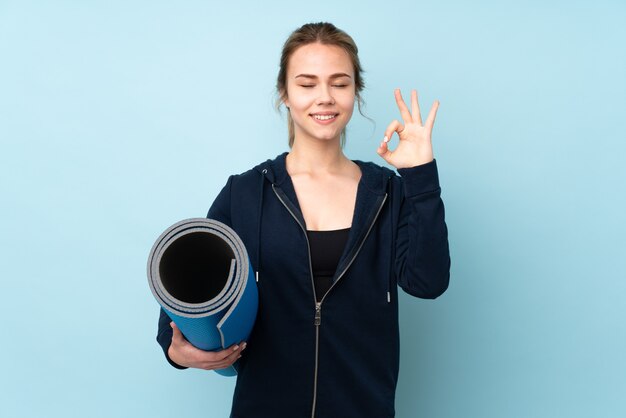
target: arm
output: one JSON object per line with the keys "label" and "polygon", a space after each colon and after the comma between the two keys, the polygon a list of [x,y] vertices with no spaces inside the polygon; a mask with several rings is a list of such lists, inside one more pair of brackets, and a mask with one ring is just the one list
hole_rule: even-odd
{"label": "arm", "polygon": [[403,177],[403,193],[397,230],[395,257],[395,268],[398,284],[407,293],[417,297],[433,299],[439,296],[447,289],[449,282],[450,259],[443,201],[441,199],[436,160],[415,167],[398,169],[398,173]]}
{"label": "arm", "polygon": [[[174,367],[180,369],[191,367],[206,369],[216,369],[228,367],[239,358],[241,352],[245,347],[245,343],[240,346],[234,345],[224,350],[212,352],[200,350],[191,345],[161,307],[158,325],[157,341],[161,347],[168,362]],[[216,198],[209,210],[208,217],[226,224],[230,226],[230,195],[233,176],[230,176],[226,184]]]}
{"label": "arm", "polygon": [[[397,231],[395,254],[395,268],[398,284],[409,294],[424,298],[435,298],[442,294],[448,286],[450,262],[443,203],[441,200],[437,169],[433,154],[431,135],[439,103],[435,100],[426,120],[423,124],[416,90],[411,90],[411,110],[404,102],[400,90],[396,89],[394,93],[397,105],[404,123],[394,120],[387,127],[384,138],[377,150],[378,154],[397,169],[402,179],[403,187]],[[388,144],[395,132],[399,140],[396,149],[391,150]]]}

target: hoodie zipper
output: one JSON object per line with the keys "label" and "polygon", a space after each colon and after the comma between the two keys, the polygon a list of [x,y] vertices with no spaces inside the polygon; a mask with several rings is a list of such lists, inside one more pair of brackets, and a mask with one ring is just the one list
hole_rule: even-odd
{"label": "hoodie zipper", "polygon": [[308,238],[305,227],[294,213],[284,201],[276,189],[273,183],[272,188],[277,197],[302,229],[307,243],[307,248],[309,264],[309,269],[315,304],[315,317],[314,321],[316,338],[315,336],[315,355],[314,378],[313,403],[312,408],[312,418],[314,417],[316,405],[317,387],[318,362],[319,340],[319,325],[321,322],[321,303],[318,303],[315,288],[311,260],[310,244]]}
{"label": "hoodie zipper", "polygon": [[317,300],[311,262],[310,244],[308,238],[305,227],[294,213],[284,201],[276,190],[273,183],[272,188],[277,197],[296,221],[303,231],[307,244],[310,275],[314,298],[315,306],[314,327],[315,325],[315,356],[314,379],[313,401],[312,406],[311,418],[315,417],[317,390],[318,364],[319,356],[319,328],[321,324],[321,306],[325,298],[336,284],[340,280],[359,253],[371,230],[387,198],[386,192],[381,203],[366,233],[357,250],[348,263],[338,276],[335,281],[327,291],[318,303]]}

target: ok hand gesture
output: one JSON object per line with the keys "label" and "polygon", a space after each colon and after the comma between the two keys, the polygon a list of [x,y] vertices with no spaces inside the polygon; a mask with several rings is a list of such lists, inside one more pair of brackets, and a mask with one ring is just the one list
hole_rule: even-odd
{"label": "ok hand gesture", "polygon": [[[390,164],[397,168],[405,168],[425,164],[433,160],[433,156],[431,136],[437,110],[439,106],[439,101],[435,101],[432,106],[425,124],[422,124],[416,89],[411,91],[411,110],[410,112],[402,97],[400,90],[396,89],[394,92],[396,101],[402,117],[404,125],[397,120],[395,120],[389,124],[385,132],[384,140],[378,148],[376,152]],[[395,131],[398,134],[399,142],[396,148],[392,152],[387,145]]]}

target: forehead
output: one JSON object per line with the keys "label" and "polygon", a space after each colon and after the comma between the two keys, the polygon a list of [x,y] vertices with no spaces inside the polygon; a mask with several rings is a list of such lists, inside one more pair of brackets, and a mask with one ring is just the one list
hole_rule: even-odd
{"label": "forehead", "polygon": [[287,72],[288,78],[292,78],[300,74],[311,74],[322,78],[329,75],[339,73],[346,73],[353,77],[353,66],[350,57],[346,51],[340,47],[333,45],[325,45],[318,43],[312,43],[300,47],[295,50],[289,60]]}

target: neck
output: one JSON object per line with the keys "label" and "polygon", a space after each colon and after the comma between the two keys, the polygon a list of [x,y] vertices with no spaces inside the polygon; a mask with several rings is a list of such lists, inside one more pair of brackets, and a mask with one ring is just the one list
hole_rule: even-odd
{"label": "neck", "polygon": [[300,140],[296,139],[287,157],[287,165],[288,171],[292,174],[299,172],[339,171],[349,161],[341,149],[338,137],[336,140],[328,141],[321,141],[317,140],[311,141]]}

